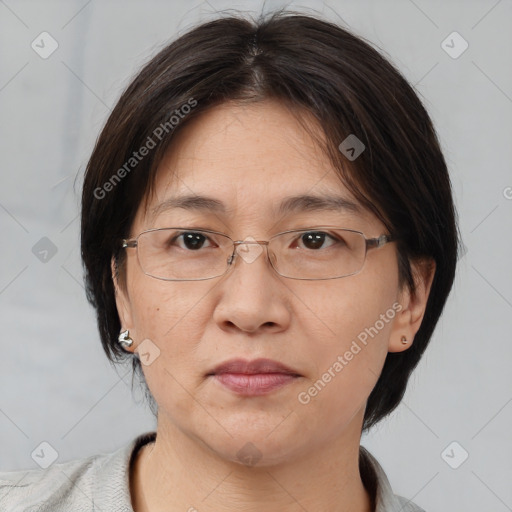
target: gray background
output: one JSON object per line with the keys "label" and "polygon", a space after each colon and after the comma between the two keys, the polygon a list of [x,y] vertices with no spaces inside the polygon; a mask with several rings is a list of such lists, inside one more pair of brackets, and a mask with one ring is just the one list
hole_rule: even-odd
{"label": "gray background", "polygon": [[[116,449],[140,433],[154,428],[154,421],[137,392],[131,395],[129,367],[111,368],[102,351],[92,310],[85,301],[79,256],[79,191],[85,164],[109,111],[139,66],[168,41],[186,31],[192,24],[215,16],[215,11],[227,8],[261,11],[263,2],[119,1],[0,1],[0,148],[0,314],[1,336],[0,381],[0,471],[36,467],[30,453],[45,440],[59,453],[59,462]],[[435,122],[451,172],[466,252],[462,257],[452,295],[426,355],[412,377],[405,399],[396,412],[361,441],[385,467],[395,492],[412,499],[427,510],[512,511],[512,445],[510,433],[512,416],[511,327],[512,307],[512,194],[511,151],[512,73],[512,4],[511,0],[449,1],[352,1],[288,3],[306,12],[316,12],[346,25],[385,50],[420,93]],[[48,31],[60,46],[48,59],[42,59],[30,46],[42,31]],[[448,55],[440,43],[455,30],[470,44],[457,59]],[[44,236],[50,239],[58,251],[43,263],[31,250]],[[455,440],[470,456],[457,470],[446,464],[459,462],[462,448],[442,452]],[[265,11],[285,4],[267,1]],[[455,51],[461,48],[461,40],[448,41]]]}

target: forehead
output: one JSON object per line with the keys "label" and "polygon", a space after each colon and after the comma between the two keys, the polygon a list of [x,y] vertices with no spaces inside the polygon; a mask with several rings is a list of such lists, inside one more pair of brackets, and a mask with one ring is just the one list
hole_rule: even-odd
{"label": "forehead", "polygon": [[[260,177],[259,182],[263,183],[262,177],[271,178],[275,182],[285,181],[284,171],[287,175],[294,175],[296,179],[317,179],[332,167],[326,157],[298,120],[283,104],[276,100],[266,100],[259,102],[242,105],[231,102],[217,106],[189,122],[177,135],[160,166],[158,176],[160,185],[165,185],[169,178],[195,179],[215,181],[221,179],[232,181],[236,177],[235,183],[240,184],[252,177]],[[318,136],[322,137],[322,130],[305,111],[300,113]]]}
{"label": "forehead", "polygon": [[[216,107],[189,121],[176,135],[158,169],[153,196],[148,200],[147,219],[158,213],[159,206],[170,198],[188,196],[214,197],[224,204],[230,212],[250,211],[257,206],[276,213],[283,199],[295,196],[329,196],[342,199],[341,204],[350,209],[350,204],[357,206],[357,202],[344,185],[329,160],[310,133],[287,108],[276,100],[266,100],[261,102],[242,105],[229,102]],[[321,127],[305,112],[301,112],[304,121],[317,137],[323,138]],[[316,201],[307,200],[301,202],[305,209]],[[354,207],[351,212],[357,213]]]}

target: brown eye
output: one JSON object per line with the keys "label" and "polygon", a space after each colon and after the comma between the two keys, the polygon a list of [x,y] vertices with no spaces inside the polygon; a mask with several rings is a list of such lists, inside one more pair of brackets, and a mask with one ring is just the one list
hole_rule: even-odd
{"label": "brown eye", "polygon": [[205,242],[210,242],[210,239],[205,235],[201,233],[197,232],[184,232],[179,235],[174,237],[170,240],[168,244],[169,246],[173,245],[177,240],[181,240],[177,245],[183,249],[187,249],[192,251],[196,251],[205,247]]}
{"label": "brown eye", "polygon": [[336,241],[333,237],[324,232],[318,231],[316,232],[308,232],[301,235],[299,239],[302,243],[306,249],[316,250],[329,247],[332,243],[324,247],[324,244],[328,238],[335,243]]}

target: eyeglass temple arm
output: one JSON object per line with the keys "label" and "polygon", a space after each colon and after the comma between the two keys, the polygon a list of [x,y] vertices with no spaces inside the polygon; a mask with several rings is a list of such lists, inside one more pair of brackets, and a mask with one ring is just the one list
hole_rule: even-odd
{"label": "eyeglass temple arm", "polygon": [[366,244],[367,248],[380,247],[392,241],[396,241],[396,237],[390,234],[390,235],[383,234],[377,238],[366,239]]}
{"label": "eyeglass temple arm", "polygon": [[132,247],[137,247],[137,240],[135,239],[125,239],[121,240],[121,246],[124,248]]}

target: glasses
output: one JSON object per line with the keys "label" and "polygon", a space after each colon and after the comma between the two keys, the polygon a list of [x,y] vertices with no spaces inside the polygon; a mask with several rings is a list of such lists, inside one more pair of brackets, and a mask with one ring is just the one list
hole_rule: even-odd
{"label": "glasses", "polygon": [[325,226],[296,230],[290,230],[276,234],[267,241],[258,241],[249,236],[243,241],[234,241],[226,234],[204,229],[193,229],[178,227],[161,228],[146,230],[134,238],[121,240],[122,248],[136,248],[139,265],[145,274],[154,278],[171,281],[207,280],[224,275],[231,267],[237,254],[247,263],[251,263],[257,259],[263,251],[262,246],[266,246],[268,259],[273,269],[282,277],[303,280],[319,280],[340,278],[356,274],[362,270],[368,249],[377,248],[397,239],[389,234],[383,234],[377,238],[367,239],[363,233],[355,230]]}

